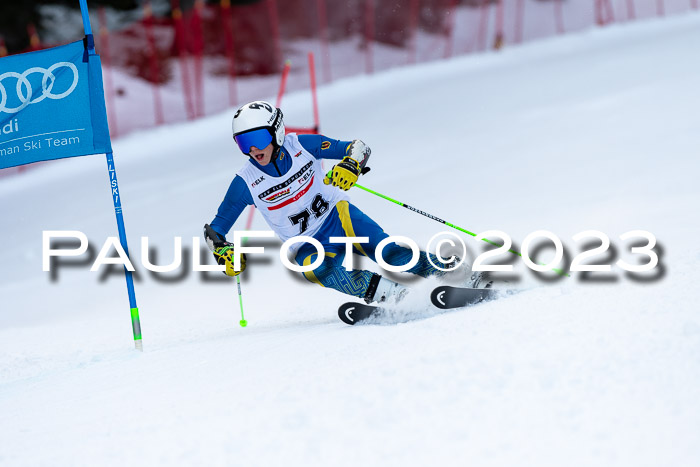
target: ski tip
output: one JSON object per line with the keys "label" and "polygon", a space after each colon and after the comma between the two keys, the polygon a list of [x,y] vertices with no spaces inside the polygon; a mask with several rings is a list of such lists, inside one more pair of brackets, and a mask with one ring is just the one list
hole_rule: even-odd
{"label": "ski tip", "polygon": [[449,286],[441,286],[434,289],[431,293],[430,299],[433,304],[437,307],[441,309],[446,309],[450,308],[447,303],[446,297],[447,291],[448,293]]}
{"label": "ski tip", "polygon": [[379,313],[379,309],[375,306],[362,303],[352,302],[347,302],[339,307],[338,314],[339,318],[345,323],[349,325],[354,325],[371,317],[375,316]]}
{"label": "ski tip", "polygon": [[355,317],[355,312],[357,311],[357,307],[355,303],[350,302],[344,304],[339,307],[338,314],[339,318],[345,323],[349,325],[354,325],[357,321]]}

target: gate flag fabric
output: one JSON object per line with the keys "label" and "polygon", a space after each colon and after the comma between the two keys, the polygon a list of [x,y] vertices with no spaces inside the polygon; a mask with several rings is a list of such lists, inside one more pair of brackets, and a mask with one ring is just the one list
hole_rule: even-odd
{"label": "gate flag fabric", "polygon": [[106,114],[100,58],[95,54],[90,55],[84,41],[77,41],[69,44],[39,51],[0,58],[0,169],[41,161],[87,155],[108,153],[112,151]]}

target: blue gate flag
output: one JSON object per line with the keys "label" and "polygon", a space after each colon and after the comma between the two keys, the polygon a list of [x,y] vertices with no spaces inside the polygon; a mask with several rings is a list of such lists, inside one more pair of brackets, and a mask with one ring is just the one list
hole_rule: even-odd
{"label": "blue gate flag", "polygon": [[0,58],[0,169],[47,160],[112,152],[105,107],[100,57],[88,54],[83,40],[44,50]]}

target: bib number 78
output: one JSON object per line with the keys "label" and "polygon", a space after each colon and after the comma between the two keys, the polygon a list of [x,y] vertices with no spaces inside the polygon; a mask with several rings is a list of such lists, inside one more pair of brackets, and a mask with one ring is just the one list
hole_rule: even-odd
{"label": "bib number 78", "polygon": [[314,197],[309,210],[308,208],[294,215],[288,217],[291,223],[294,225],[300,224],[300,230],[299,234],[301,234],[307,230],[309,221],[312,214],[317,218],[319,218],[329,209],[329,204],[319,193]]}

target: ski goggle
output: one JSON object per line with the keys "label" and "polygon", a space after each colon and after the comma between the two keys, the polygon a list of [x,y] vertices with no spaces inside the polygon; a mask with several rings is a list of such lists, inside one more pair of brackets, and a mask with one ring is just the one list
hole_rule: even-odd
{"label": "ski goggle", "polygon": [[272,141],[272,135],[269,130],[265,128],[261,128],[236,135],[234,139],[242,152],[247,155],[249,155],[252,147],[254,147],[261,150],[267,147]]}

